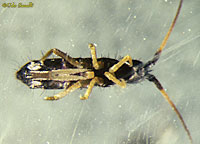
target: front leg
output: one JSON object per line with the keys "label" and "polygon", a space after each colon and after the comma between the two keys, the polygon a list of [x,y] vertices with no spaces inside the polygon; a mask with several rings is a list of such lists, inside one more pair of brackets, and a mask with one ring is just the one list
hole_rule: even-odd
{"label": "front leg", "polygon": [[126,83],[124,79],[119,80],[119,79],[116,78],[113,74],[109,72],[105,72],[104,74],[108,79],[112,81],[116,84],[123,88],[125,88],[126,87]]}
{"label": "front leg", "polygon": [[132,67],[133,65],[132,58],[128,55],[126,56],[116,64],[112,66],[109,70],[110,73],[113,73],[117,71],[122,65],[128,61],[129,61],[129,66]]}
{"label": "front leg", "polygon": [[104,75],[110,80],[121,87],[124,88],[126,87],[126,83],[124,79],[122,79],[120,80],[115,77],[114,72],[116,72],[122,65],[128,61],[129,61],[129,66],[131,67],[133,66],[132,59],[128,54],[127,56],[126,56],[116,64],[114,65],[110,68],[109,67],[109,72],[105,72]]}

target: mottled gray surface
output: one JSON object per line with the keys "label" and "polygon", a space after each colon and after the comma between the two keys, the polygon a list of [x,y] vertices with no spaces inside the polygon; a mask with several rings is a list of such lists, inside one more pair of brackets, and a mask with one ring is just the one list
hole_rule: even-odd
{"label": "mottled gray surface", "polygon": [[[152,83],[145,81],[140,84],[134,85],[129,85],[124,90],[116,86],[108,88],[94,88],[90,98],[86,101],[79,100],[79,95],[84,94],[85,89],[75,91],[59,101],[49,102],[43,100],[43,96],[50,96],[60,92],[55,90],[47,91],[30,89],[15,78],[15,72],[30,59],[38,59],[42,56],[41,51],[45,52],[52,48],[58,48],[74,57],[90,57],[90,52],[88,48],[88,43],[93,42],[97,44],[97,53],[98,57],[103,56],[110,57],[130,55],[134,58],[146,61],[152,58],[153,55],[159,46],[174,16],[178,4],[178,0],[172,0],[168,1],[162,0],[93,0],[82,1],[78,0],[54,1],[40,0],[42,1],[31,1],[35,4],[33,8],[6,8],[0,7],[0,89],[0,144],[137,144],[188,144],[189,140],[179,120],[175,114]],[[200,0],[185,0],[177,24],[159,61],[155,67],[153,72],[161,82],[180,111],[184,118],[187,125],[190,130],[194,140],[194,144],[200,144],[200,92],[199,88],[200,80],[200,62],[199,58],[200,54]],[[0,5],[4,4],[1,0]]]}

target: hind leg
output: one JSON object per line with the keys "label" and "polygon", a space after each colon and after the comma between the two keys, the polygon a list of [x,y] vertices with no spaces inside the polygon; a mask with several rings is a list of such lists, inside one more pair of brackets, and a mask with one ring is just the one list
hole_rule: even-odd
{"label": "hind leg", "polygon": [[62,58],[63,59],[64,59],[68,62],[74,66],[78,68],[83,68],[83,66],[76,60],[65,53],[59,50],[59,49],[54,48],[50,50],[40,59],[41,64],[42,63],[51,55],[54,54]]}

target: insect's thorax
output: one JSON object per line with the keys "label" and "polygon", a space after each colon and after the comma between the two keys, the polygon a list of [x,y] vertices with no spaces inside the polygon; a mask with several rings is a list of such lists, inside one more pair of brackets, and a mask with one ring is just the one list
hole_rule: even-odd
{"label": "insect's thorax", "polygon": [[[126,82],[131,83],[135,83],[139,81],[137,80],[142,80],[144,77],[145,73],[144,72],[140,72],[142,71],[143,63],[140,61],[136,60],[132,60],[133,64],[132,68],[128,63],[123,64],[114,74],[117,79],[124,79]],[[102,86],[107,86],[115,84],[112,81],[108,80],[106,76],[103,74],[106,72],[108,72],[111,67],[119,62],[120,61],[115,59],[109,58],[100,58],[97,60],[103,63],[103,68],[98,70],[93,69],[94,73],[95,71],[95,76],[100,77],[104,79],[104,85]]]}

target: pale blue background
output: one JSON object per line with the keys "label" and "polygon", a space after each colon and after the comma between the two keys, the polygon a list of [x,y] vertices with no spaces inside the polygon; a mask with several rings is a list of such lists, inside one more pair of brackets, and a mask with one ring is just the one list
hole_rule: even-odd
{"label": "pale blue background", "polygon": [[[46,52],[52,48],[58,48],[74,57],[90,57],[90,52],[88,48],[88,43],[93,42],[97,44],[97,53],[98,57],[103,56],[110,57],[130,55],[134,58],[144,61],[150,60],[161,43],[175,14],[179,0],[170,0],[166,2],[165,0],[88,0],[84,1],[76,0],[71,0],[51,1],[43,0],[41,1],[32,1],[35,7],[26,9],[14,8],[4,8],[0,6],[0,94],[0,144],[136,144],[189,144],[188,138],[179,120],[175,114],[152,83],[145,81],[140,84],[134,85],[129,85],[124,90],[116,86],[108,88],[94,88],[90,98],[86,101],[79,100],[79,95],[84,94],[85,89],[76,91],[70,94],[63,99],[55,102],[48,102],[43,100],[43,97],[52,95],[59,92],[55,90],[50,91],[36,90],[32,90],[16,79],[15,74],[16,70],[31,59],[38,59],[42,56],[41,52]],[[200,144],[200,92],[199,88],[200,82],[200,62],[199,58],[200,54],[200,12],[199,8],[200,4],[200,0],[185,0],[177,24],[159,61],[155,67],[153,72],[161,82],[183,116],[185,121],[189,128],[194,139],[194,144]],[[0,1],[1,6],[4,2],[10,1]]]}

